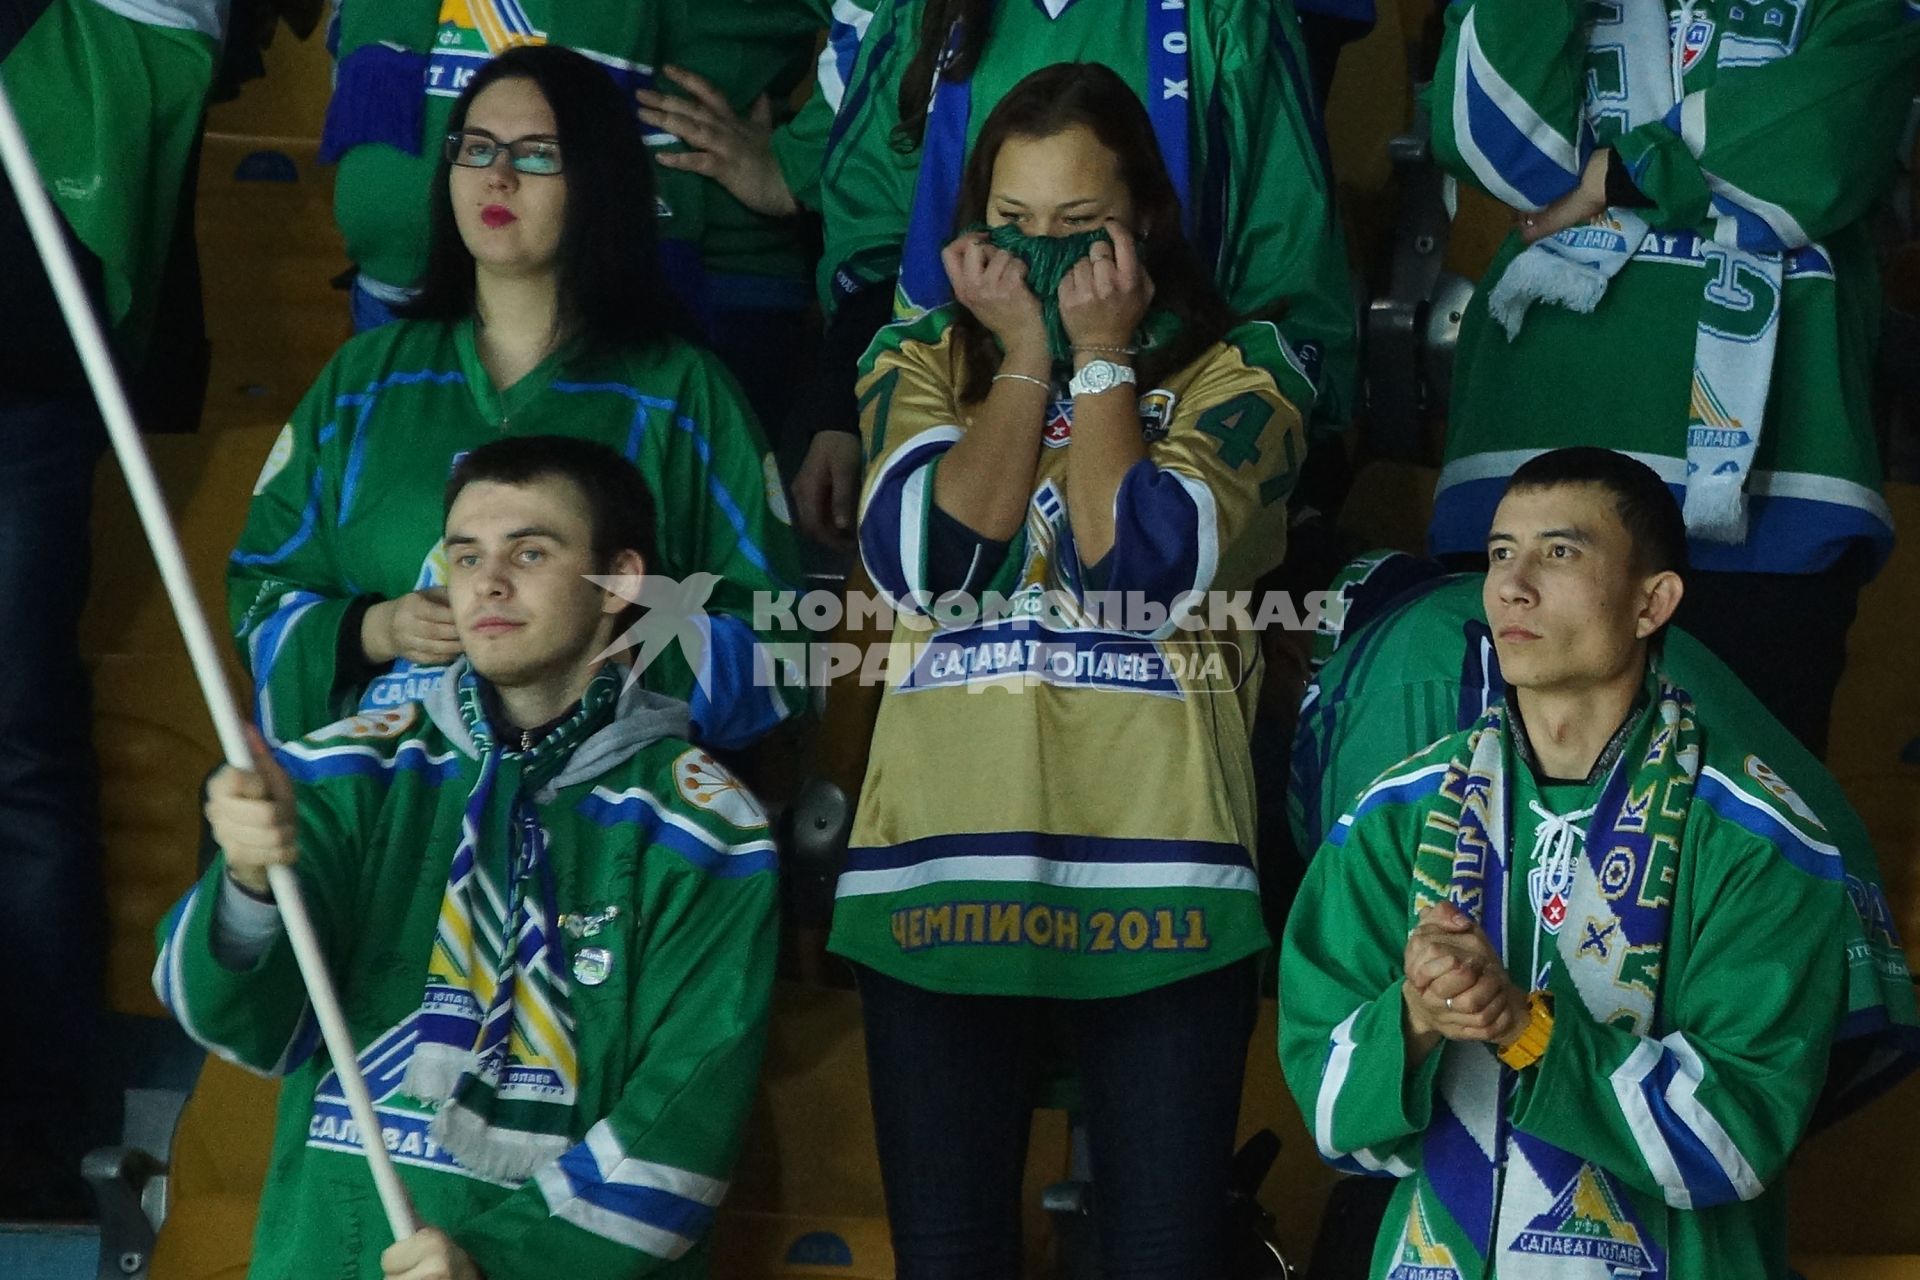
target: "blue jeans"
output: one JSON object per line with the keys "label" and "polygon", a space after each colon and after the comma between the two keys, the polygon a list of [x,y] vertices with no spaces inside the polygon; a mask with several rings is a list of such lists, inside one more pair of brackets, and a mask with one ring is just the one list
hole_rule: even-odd
{"label": "blue jeans", "polygon": [[1247,1047],[1257,1007],[1256,962],[1246,961],[1136,995],[1086,1001],[941,994],[914,987],[864,968],[859,971],[872,1101],[898,1280],[1005,1280],[1022,1274],[1021,1192],[1031,1114],[1058,1032],[1070,1039],[1089,1139],[1101,1272],[1111,1280],[1220,1280],[1229,1176]]}
{"label": "blue jeans", "polygon": [[19,394],[0,390],[0,597],[9,612],[0,640],[0,973],[6,974],[0,1009],[8,1046],[0,1062],[0,1216],[52,1212],[78,1195],[78,1162],[92,1139],[87,1084],[103,996],[104,899],[89,681],[78,651],[78,626],[88,588],[92,478],[104,437],[88,395]]}

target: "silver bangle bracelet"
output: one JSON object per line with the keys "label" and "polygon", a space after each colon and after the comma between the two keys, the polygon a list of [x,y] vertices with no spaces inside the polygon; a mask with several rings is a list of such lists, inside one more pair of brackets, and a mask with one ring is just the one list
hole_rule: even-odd
{"label": "silver bangle bracelet", "polygon": [[1077,352],[1095,352],[1128,355],[1137,355],[1139,351],[1138,347],[1127,346],[1084,345],[1076,344],[1071,346],[1070,350]]}
{"label": "silver bangle bracelet", "polygon": [[1020,373],[1010,372],[994,374],[990,381],[996,383],[1004,379],[1009,379],[1021,381],[1033,384],[1051,393],[1052,387],[1050,383],[1041,379]]}

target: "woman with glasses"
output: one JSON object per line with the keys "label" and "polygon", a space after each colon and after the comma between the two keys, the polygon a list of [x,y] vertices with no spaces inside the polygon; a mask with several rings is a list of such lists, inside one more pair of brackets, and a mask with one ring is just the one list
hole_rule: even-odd
{"label": "woman with glasses", "polygon": [[1256,992],[1255,957],[1268,947],[1255,873],[1249,728],[1261,675],[1247,592],[1285,551],[1287,500],[1305,441],[1303,407],[1273,373],[1281,340],[1271,324],[1238,322],[1190,245],[1147,111],[1119,75],[1101,64],[1058,64],[1020,80],[989,114],[959,185],[957,226],[942,255],[956,303],[882,332],[862,368],[863,433],[873,461],[858,529],[865,568],[899,613],[892,649],[912,667],[889,672],[835,909],[830,948],[858,966],[881,1164],[900,1280],[1020,1275],[1020,1187],[1035,1084],[1056,1035],[1070,1041],[1088,1123],[1102,1275],[1219,1280],[1229,1168]]}
{"label": "woman with glasses", "polygon": [[600,440],[636,463],[658,500],[660,560],[648,573],[680,581],[671,629],[700,643],[667,646],[643,671],[647,686],[690,701],[694,736],[709,746],[742,746],[785,717],[791,695],[772,686],[772,661],[750,624],[754,594],[796,584],[795,552],[777,474],[749,408],[717,359],[693,343],[657,259],[651,163],[629,104],[615,84],[584,56],[556,46],[512,49],[478,71],[453,109],[435,190],[428,266],[406,319],[353,338],[324,370],[269,453],[228,576],[230,617],[257,692],[259,721],[275,740],[300,736],[357,710],[376,713],[419,699],[458,652],[438,539],[448,472],[469,449],[506,435],[564,434]]}

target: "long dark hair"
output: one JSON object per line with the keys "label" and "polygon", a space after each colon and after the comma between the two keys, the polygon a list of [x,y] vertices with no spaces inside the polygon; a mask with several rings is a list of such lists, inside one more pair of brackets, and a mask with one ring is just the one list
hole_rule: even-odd
{"label": "long dark hair", "polygon": [[[463,130],[473,100],[490,85],[514,77],[533,81],[554,114],[568,193],[556,264],[557,322],[563,337],[592,352],[648,347],[670,336],[690,338],[697,332],[665,275],[659,256],[652,160],[631,105],[605,70],[574,50],[551,45],[515,47],[494,59],[475,74],[452,109],[448,132]],[[450,164],[442,153],[432,188],[428,261],[415,298],[399,310],[410,318],[458,320],[475,310],[475,262],[459,234],[449,187]]]}
{"label": "long dark hair", "polygon": [[[943,80],[959,84],[969,78],[981,57],[990,34],[996,0],[924,0],[915,54],[903,74],[897,97],[899,122],[893,133],[893,146],[904,153],[919,148],[924,138],[936,71]],[[940,63],[956,20],[960,25],[960,43],[944,66]]]}
{"label": "long dark hair", "polygon": [[[1167,173],[1147,112],[1132,89],[1112,69],[1098,63],[1057,63],[1027,75],[999,102],[987,119],[966,164],[957,201],[955,231],[985,221],[997,154],[1009,138],[1048,138],[1077,125],[1085,127],[1118,158],[1121,177],[1133,201],[1137,222],[1150,230],[1136,240],[1139,261],[1155,285],[1154,307],[1171,312],[1180,322],[1179,334],[1166,348],[1141,354],[1139,376],[1145,387],[1186,364],[1219,340],[1237,319],[1184,235],[1179,197]],[[955,323],[964,363],[963,402],[984,400],[1000,357],[989,331],[962,307]]]}

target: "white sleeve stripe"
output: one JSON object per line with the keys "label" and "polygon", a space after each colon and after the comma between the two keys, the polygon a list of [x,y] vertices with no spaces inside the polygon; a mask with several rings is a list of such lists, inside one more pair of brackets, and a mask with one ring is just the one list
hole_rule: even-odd
{"label": "white sleeve stripe", "polygon": [[304,1012],[296,1023],[275,1067],[265,1071],[246,1061],[230,1047],[214,1040],[197,1025],[188,1003],[183,963],[184,939],[195,913],[200,910],[206,897],[197,884],[187,897],[173,929],[159,951],[151,982],[156,996],[172,1015],[189,1038],[222,1060],[256,1075],[270,1078],[283,1074],[292,1051],[299,1042],[310,1013]]}
{"label": "white sleeve stripe", "polygon": [[1704,1064],[1697,1052],[1678,1031],[1660,1041],[1678,1059],[1680,1070],[1665,1092],[1668,1105],[1702,1142],[1719,1165],[1741,1200],[1752,1200],[1764,1192],[1764,1186],[1749,1162],[1716,1117],[1695,1096],[1704,1076]]}
{"label": "white sleeve stripe", "polygon": [[1680,104],[1681,140],[1697,162],[1706,147],[1706,99],[1703,92],[1695,92],[1684,97]]}
{"label": "white sleeve stripe", "polygon": [[617,807],[629,802],[637,802],[649,809],[663,822],[685,832],[716,853],[730,856],[774,852],[775,846],[769,837],[742,843],[730,843],[662,802],[656,795],[642,787],[633,787],[617,792],[601,784],[593,789],[592,795],[608,805]]}
{"label": "white sleeve stripe", "polygon": [[1352,1030],[1362,1011],[1358,1009],[1332,1031],[1330,1039],[1332,1048],[1315,1102],[1314,1133],[1316,1144],[1323,1159],[1334,1164],[1348,1158],[1370,1172],[1386,1172],[1398,1177],[1409,1177],[1414,1170],[1404,1161],[1395,1155],[1382,1158],[1363,1148],[1343,1152],[1333,1140],[1334,1114],[1339,1094],[1350,1072],[1352,1058],[1356,1045],[1352,1037]]}
{"label": "white sleeve stripe", "polygon": [[1798,823],[1786,817],[1779,809],[1748,792],[1722,771],[1709,766],[1702,766],[1702,777],[1710,778],[1717,782],[1734,798],[1767,815],[1796,840],[1818,854],[1838,859],[1843,856],[1836,845],[1810,837]]}
{"label": "white sleeve stripe", "polygon": [[626,1156],[624,1149],[606,1121],[602,1119],[589,1130],[585,1142],[595,1161],[604,1182],[610,1185],[657,1189],[711,1207],[718,1207],[730,1186],[727,1182],[673,1166]]}
{"label": "white sleeve stripe", "polygon": [[1612,1073],[1611,1082],[1616,1099],[1644,1162],[1660,1186],[1668,1204],[1679,1209],[1692,1209],[1691,1193],[1642,1092],[1642,1083],[1658,1064],[1662,1055],[1661,1044],[1650,1039],[1643,1039],[1628,1059]]}
{"label": "white sleeve stripe", "polygon": [[903,483],[901,496],[900,541],[901,572],[911,597],[922,598],[926,592],[924,556],[925,550],[924,539],[928,505],[931,498],[931,459],[928,465],[919,468]]}
{"label": "white sleeve stripe", "polygon": [[1477,143],[1471,121],[1468,85],[1476,82],[1506,118],[1549,160],[1574,176],[1580,171],[1573,143],[1551,128],[1499,74],[1488,61],[1478,42],[1475,11],[1470,10],[1462,24],[1456,63],[1452,110],[1455,140],[1463,159],[1495,198],[1515,208],[1536,209],[1540,206],[1507,181]]}
{"label": "white sleeve stripe", "polygon": [[593,1204],[575,1195],[565,1176],[551,1161],[536,1172],[535,1180],[553,1216],[618,1245],[656,1257],[672,1260],[681,1258],[696,1242],[680,1234],[641,1222]]}

